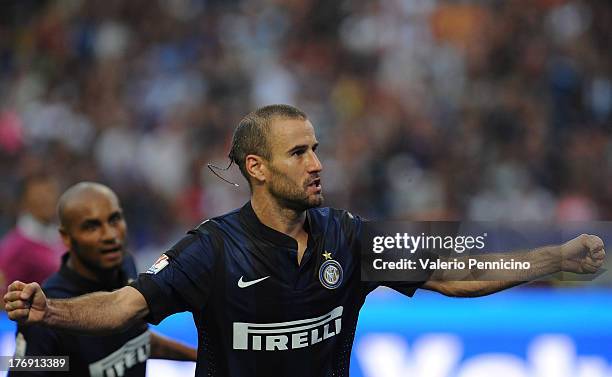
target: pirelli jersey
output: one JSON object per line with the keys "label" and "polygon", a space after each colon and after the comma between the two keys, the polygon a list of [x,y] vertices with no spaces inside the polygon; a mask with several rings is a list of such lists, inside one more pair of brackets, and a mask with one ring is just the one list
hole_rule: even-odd
{"label": "pirelli jersey", "polygon": [[[156,324],[171,314],[183,311],[192,311],[198,334],[199,343],[196,376],[262,376],[348,376],[350,357],[358,315],[367,294],[379,285],[360,281],[359,240],[362,220],[346,211],[327,208],[311,209],[307,211],[306,227],[309,234],[308,244],[300,264],[297,263],[297,241],[260,223],[249,202],[242,208],[222,216],[205,221],[159,258],[157,262],[131,285],[142,293],[149,306],[148,322]],[[400,283],[391,287],[411,297],[420,284]]]}
{"label": "pirelli jersey", "polygon": [[[27,372],[9,371],[8,377],[37,376],[83,377],[144,377],[147,359],[150,353],[150,332],[146,324],[132,327],[120,333],[106,336],[94,336],[80,335],[36,325],[26,326],[18,326],[15,356],[69,356],[69,371],[55,372]],[[122,287],[135,279],[137,272],[133,259],[128,253],[125,257],[118,278],[105,282],[96,282],[83,277],[67,266],[69,254],[67,252],[62,258],[62,264],[59,271],[50,277],[43,285],[43,289],[48,298],[69,298],[97,291],[111,291]]]}

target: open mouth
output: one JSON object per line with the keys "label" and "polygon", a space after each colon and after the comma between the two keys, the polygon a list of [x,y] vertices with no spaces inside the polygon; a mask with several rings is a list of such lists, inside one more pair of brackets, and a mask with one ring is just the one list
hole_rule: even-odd
{"label": "open mouth", "polygon": [[117,246],[113,248],[105,249],[101,250],[101,252],[103,255],[108,254],[117,253],[122,251],[122,246]]}
{"label": "open mouth", "polygon": [[307,185],[309,187],[311,187],[315,189],[316,191],[320,191],[322,187],[321,184],[321,178],[316,178]]}

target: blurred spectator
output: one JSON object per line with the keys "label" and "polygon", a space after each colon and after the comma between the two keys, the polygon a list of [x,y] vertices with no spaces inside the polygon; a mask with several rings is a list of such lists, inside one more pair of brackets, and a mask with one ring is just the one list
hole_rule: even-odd
{"label": "blurred spectator", "polygon": [[[15,280],[43,282],[59,268],[61,256],[64,250],[59,235],[56,220],[56,204],[60,194],[58,183],[54,178],[44,174],[38,174],[27,177],[23,182],[19,202],[19,214],[15,227],[0,240],[0,272],[7,283]],[[3,293],[6,287],[3,283],[1,290]]]}
{"label": "blurred spectator", "polygon": [[[228,211],[248,199],[244,187],[236,189],[207,173],[206,162],[225,163],[230,135],[240,116],[267,102],[290,102],[310,113],[320,139],[325,194],[330,205],[349,208],[369,218],[513,220],[604,220],[612,217],[612,142],[612,58],[609,51],[612,32],[612,2],[593,0],[552,0],[491,2],[432,0],[326,1],[320,0],[186,1],[50,1],[10,1],[0,16],[0,171],[8,183],[0,192],[0,231],[11,220],[10,190],[26,163],[33,159],[45,161],[50,174],[68,183],[87,179],[109,183],[123,200],[134,250],[158,249],[175,235],[207,217]],[[235,170],[225,175],[241,180]]]}

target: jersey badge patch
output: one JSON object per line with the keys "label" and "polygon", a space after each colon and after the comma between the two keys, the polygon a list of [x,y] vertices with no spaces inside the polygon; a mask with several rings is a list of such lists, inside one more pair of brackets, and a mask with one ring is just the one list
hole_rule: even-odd
{"label": "jersey badge patch", "polygon": [[164,268],[169,264],[168,257],[166,254],[162,254],[156,261],[146,272],[146,273],[151,274],[156,274]]}
{"label": "jersey badge patch", "polygon": [[330,289],[335,289],[340,286],[342,282],[343,274],[343,270],[339,262],[333,259],[330,259],[323,262],[320,267],[319,272],[319,279],[321,283],[325,288]]}

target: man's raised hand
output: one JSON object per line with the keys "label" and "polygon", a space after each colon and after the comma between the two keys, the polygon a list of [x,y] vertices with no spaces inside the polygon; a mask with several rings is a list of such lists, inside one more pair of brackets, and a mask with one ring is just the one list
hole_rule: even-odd
{"label": "man's raised hand", "polygon": [[594,273],[603,265],[605,257],[605,251],[602,239],[594,235],[583,234],[562,245],[561,249],[562,259],[562,271],[585,274],[590,273]]}
{"label": "man's raised hand", "polygon": [[20,281],[16,281],[9,285],[7,292],[4,297],[5,309],[10,319],[22,324],[32,324],[42,322],[47,308],[47,300],[39,284],[34,282],[27,284]]}

